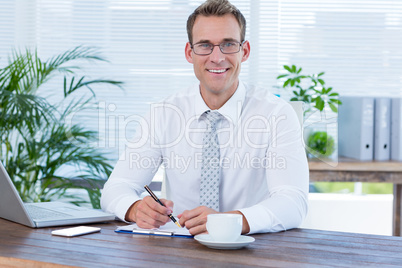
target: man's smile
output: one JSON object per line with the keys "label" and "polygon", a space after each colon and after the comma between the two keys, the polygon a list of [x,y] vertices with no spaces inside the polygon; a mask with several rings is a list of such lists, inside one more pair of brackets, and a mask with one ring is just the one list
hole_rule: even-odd
{"label": "man's smile", "polygon": [[230,69],[228,68],[224,68],[220,69],[207,69],[208,72],[212,73],[216,73],[218,74],[226,72],[226,71]]}

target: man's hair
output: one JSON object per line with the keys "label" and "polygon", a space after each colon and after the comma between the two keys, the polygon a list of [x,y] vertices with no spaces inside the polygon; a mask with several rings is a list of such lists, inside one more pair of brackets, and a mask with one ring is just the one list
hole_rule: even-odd
{"label": "man's hair", "polygon": [[189,41],[192,45],[193,40],[192,31],[196,18],[200,15],[208,17],[209,16],[223,16],[227,14],[233,14],[239,24],[240,28],[241,39],[240,42],[243,42],[245,39],[246,25],[246,21],[239,9],[238,9],[227,0],[208,0],[200,5],[189,17],[187,21],[187,32]]}

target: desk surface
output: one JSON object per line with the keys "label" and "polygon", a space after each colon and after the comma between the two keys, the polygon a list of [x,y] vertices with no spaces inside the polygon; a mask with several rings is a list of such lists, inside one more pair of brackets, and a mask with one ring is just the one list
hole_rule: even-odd
{"label": "desk surface", "polygon": [[110,267],[114,266],[155,267],[161,266],[166,267],[178,266],[193,267],[237,267],[252,266],[297,267],[343,266],[347,267],[373,265],[379,267],[402,266],[402,237],[397,237],[334,232],[303,229],[296,229],[285,232],[253,235],[256,241],[245,248],[238,250],[216,250],[207,248],[191,238],[177,238],[121,234],[114,233],[114,229],[123,223],[113,222],[105,224],[93,224],[102,228],[102,232],[83,236],[71,238],[53,236],[49,233],[56,228],[33,229],[14,223],[0,219],[0,266],[35,267],[52,267],[56,264],[89,267]]}

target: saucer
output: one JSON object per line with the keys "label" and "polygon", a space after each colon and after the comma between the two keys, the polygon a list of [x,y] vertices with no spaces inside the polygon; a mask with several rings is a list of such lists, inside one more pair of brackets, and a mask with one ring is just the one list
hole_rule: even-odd
{"label": "saucer", "polygon": [[246,246],[256,240],[253,237],[241,235],[236,241],[230,242],[224,242],[214,241],[210,235],[208,234],[200,234],[202,235],[197,235],[193,238],[196,240],[200,243],[210,248],[217,249],[238,249]]}

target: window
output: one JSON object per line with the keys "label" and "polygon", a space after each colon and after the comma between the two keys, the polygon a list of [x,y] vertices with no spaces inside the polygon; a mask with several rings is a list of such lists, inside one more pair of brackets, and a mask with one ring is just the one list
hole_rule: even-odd
{"label": "window", "polygon": [[[84,115],[92,128],[99,130],[102,140],[100,146],[113,150],[111,158],[116,159],[126,135],[130,135],[132,124],[127,118],[131,115],[145,113],[148,104],[161,99],[196,82],[191,66],[184,58],[184,47],[187,40],[185,25],[188,15],[203,1],[173,0],[144,1],[132,0],[65,0],[61,1],[45,0],[0,1],[0,66],[5,66],[8,57],[14,48],[37,47],[42,58],[47,58],[78,45],[97,46],[111,64],[89,66],[84,72],[89,75],[125,81],[125,91],[101,87],[97,92],[100,107],[105,109]],[[242,11],[248,22],[246,38],[251,42],[251,57],[243,66],[241,77],[243,81],[262,86],[276,93],[276,76],[281,72],[283,64],[294,64],[302,67],[307,73],[326,72],[325,81],[343,95],[382,95],[389,96],[402,95],[402,1],[352,0],[348,1],[330,0],[308,0],[304,1],[288,0],[256,0],[250,1],[232,0],[234,4]],[[48,95],[47,89],[43,89],[41,94]]]}

